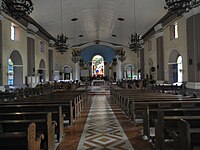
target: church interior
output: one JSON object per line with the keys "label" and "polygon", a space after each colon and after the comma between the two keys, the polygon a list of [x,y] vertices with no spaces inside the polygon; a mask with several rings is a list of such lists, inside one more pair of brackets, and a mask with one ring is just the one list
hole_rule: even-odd
{"label": "church interior", "polygon": [[0,0],[0,150],[119,150],[200,150],[200,98],[200,0],[39,0]]}

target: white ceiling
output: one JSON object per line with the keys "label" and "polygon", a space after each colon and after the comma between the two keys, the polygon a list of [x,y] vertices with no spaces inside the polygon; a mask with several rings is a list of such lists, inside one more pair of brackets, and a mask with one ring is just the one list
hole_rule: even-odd
{"label": "white ceiling", "polygon": [[[70,38],[69,43],[71,46],[77,44],[97,40],[101,40],[121,44],[128,45],[130,34],[134,32],[134,0],[62,0],[62,21],[62,31],[66,36]],[[32,0],[34,5],[34,9],[30,16],[51,34],[56,38],[57,35],[61,33],[61,0]],[[163,0],[135,0],[136,23],[136,32],[142,35],[146,32],[160,19],[168,12],[164,9],[165,1]],[[72,23],[71,19],[77,17],[78,21]],[[122,23],[117,19],[120,17],[125,19]],[[77,36],[81,34],[85,36],[81,38]],[[118,35],[117,37],[113,37],[112,34]]]}

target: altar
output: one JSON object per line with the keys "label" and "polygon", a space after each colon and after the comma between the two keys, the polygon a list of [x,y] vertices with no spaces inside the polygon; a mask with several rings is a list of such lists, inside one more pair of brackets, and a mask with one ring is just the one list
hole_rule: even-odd
{"label": "altar", "polygon": [[99,80],[92,80],[91,85],[104,85],[105,84],[105,80],[101,80],[103,79]]}

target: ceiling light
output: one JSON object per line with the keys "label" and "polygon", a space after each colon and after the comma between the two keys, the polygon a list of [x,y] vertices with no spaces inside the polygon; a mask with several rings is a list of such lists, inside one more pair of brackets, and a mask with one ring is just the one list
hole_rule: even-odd
{"label": "ceiling light", "polygon": [[142,41],[141,36],[139,36],[136,32],[136,11],[135,13],[136,9],[135,4],[135,0],[134,1],[134,35],[133,33],[131,34],[129,48],[130,50],[135,52],[136,53],[142,49],[142,43],[143,45]]}
{"label": "ceiling light", "polygon": [[65,52],[67,52],[68,46],[66,43],[68,39],[69,38],[65,36],[62,32],[62,0],[61,1],[61,34],[58,34],[57,37],[55,45],[57,52],[60,52],[62,54]]}
{"label": "ceiling light", "polygon": [[33,4],[31,0],[2,0],[2,7],[4,12],[8,14],[17,19],[22,17],[25,16],[29,15],[33,10]]}
{"label": "ceiling light", "polygon": [[165,0],[166,4],[167,5],[163,8],[167,9],[169,13],[176,14],[179,16],[183,14],[184,13],[189,12],[190,9],[191,11],[191,9],[200,5],[200,0]]}

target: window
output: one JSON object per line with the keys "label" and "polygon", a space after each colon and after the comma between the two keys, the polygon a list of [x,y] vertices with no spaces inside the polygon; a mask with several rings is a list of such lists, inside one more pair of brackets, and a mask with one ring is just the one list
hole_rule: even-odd
{"label": "window", "polygon": [[152,42],[150,41],[148,41],[148,51],[151,51],[152,49]]}
{"label": "window", "polygon": [[170,40],[177,39],[178,37],[178,24],[176,23],[172,25],[170,25]]}
{"label": "window", "polygon": [[182,56],[179,56],[177,59],[177,63],[178,67],[177,65],[178,73],[178,82],[182,82],[183,80],[183,67]]}
{"label": "window", "polygon": [[9,59],[8,62],[8,85],[13,85],[14,81],[14,72],[13,63],[11,59]]}
{"label": "window", "polygon": [[174,26],[174,35],[175,39],[178,38],[178,26],[177,22]]}
{"label": "window", "polygon": [[11,28],[11,40],[15,40],[16,36],[16,29],[14,25],[12,23]]}
{"label": "window", "polygon": [[16,24],[12,23],[11,24],[11,40],[15,41],[19,41],[20,39],[20,29]]}
{"label": "window", "polygon": [[92,60],[92,76],[96,76],[94,77],[100,76],[104,76],[104,61],[103,57],[99,55],[95,55]]}
{"label": "window", "polygon": [[40,44],[40,52],[44,53],[44,42],[41,41]]}

